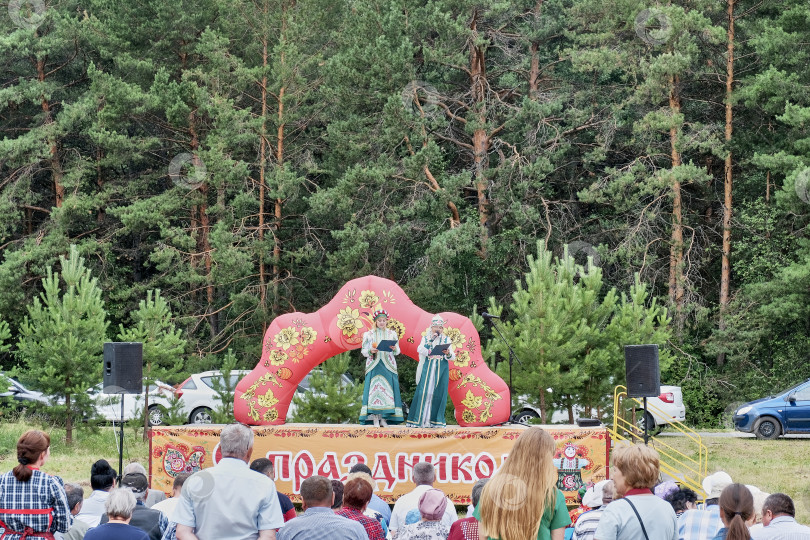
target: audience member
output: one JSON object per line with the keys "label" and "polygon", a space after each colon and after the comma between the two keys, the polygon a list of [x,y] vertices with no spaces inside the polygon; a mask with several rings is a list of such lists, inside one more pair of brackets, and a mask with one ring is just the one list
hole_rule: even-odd
{"label": "audience member", "polygon": [[171,518],[181,495],[182,487],[185,482],[191,475],[191,473],[180,473],[174,479],[172,497],[163,500],[155,504],[151,509],[159,511],[169,520],[168,526],[162,538],[164,540],[176,540],[176,524]]}
{"label": "audience member", "polygon": [[754,517],[753,497],[749,489],[743,484],[735,483],[726,487],[722,492],[718,502],[721,520],[724,525],[712,540],[751,540],[751,535],[747,526],[753,523]]}
{"label": "audience member", "polygon": [[152,509],[160,511],[171,521],[171,517],[180,499],[182,487],[185,482],[191,475],[191,473],[180,473],[174,478],[172,488],[172,497],[164,499],[152,506]]}
{"label": "audience member", "polygon": [[754,510],[755,514],[754,523],[749,529],[753,537],[754,531],[763,527],[762,521],[763,519],[763,507],[765,501],[770,494],[764,492],[755,486],[748,485],[750,491],[751,490],[754,502]]}
{"label": "audience member", "polygon": [[325,477],[316,475],[306,479],[302,482],[300,492],[303,502],[304,513],[284,524],[278,532],[278,540],[362,540],[368,538],[365,530],[360,523],[345,518],[334,513],[331,508],[334,498],[331,481]]}
{"label": "audience member", "polygon": [[[73,483],[67,483],[64,485],[67,501],[71,515],[76,516],[80,511],[82,507],[84,498],[84,489],[79,484]],[[89,528],[87,523],[74,518],[73,523],[68,532],[63,535],[63,540],[81,540],[85,535]]]}
{"label": "audience member", "polygon": [[429,489],[421,495],[418,503],[421,519],[418,523],[406,525],[398,529],[397,540],[447,540],[449,533],[449,528],[442,521],[449,500],[442,491],[437,489]]}
{"label": "audience member", "polygon": [[763,507],[762,528],[751,532],[753,540],[810,540],[810,527],[798,524],[795,519],[795,508],[792,498],[782,493],[774,493],[766,498]]}
{"label": "audience member", "polygon": [[[479,540],[478,521],[472,516],[470,511],[470,516],[459,520],[453,523],[449,531],[448,540]],[[478,480],[473,486],[471,496],[471,505],[473,509],[478,505],[484,486],[488,482],[489,478],[484,478]]]}
{"label": "audience member", "polygon": [[91,527],[95,527],[99,524],[101,516],[106,513],[105,507],[105,503],[111,489],[115,488],[117,473],[106,460],[102,459],[95,462],[91,467],[90,483],[93,491],[87,499],[83,503],[81,511],[77,514],[76,518],[85,522]]}
{"label": "audience member", "polygon": [[[150,508],[151,508],[157,503],[167,499],[164,491],[149,488],[146,496],[143,501],[143,504]],[[144,466],[137,462],[131,462],[123,468],[122,476],[125,476],[131,473],[140,473],[149,478],[149,476]]]}
{"label": "audience member", "polygon": [[670,492],[664,499],[672,505],[677,517],[679,517],[687,510],[696,509],[698,496],[694,491],[688,488],[682,487],[677,490]]}
{"label": "audience member", "polygon": [[[363,513],[366,516],[374,519],[378,521],[387,537],[389,530],[389,525],[383,514],[371,508],[369,504]],[[347,478],[346,482],[356,479],[360,479],[366,482],[370,486],[372,490],[376,488],[375,483],[371,476],[367,473],[358,471],[354,473],[350,473]],[[339,488],[343,490],[343,487]]]}
{"label": "audience member", "polygon": [[483,489],[480,502],[475,509],[474,516],[479,519],[479,535],[503,539],[535,539],[542,540],[559,539],[563,537],[564,529],[570,522],[563,493],[557,489],[558,471],[553,461],[556,443],[549,433],[538,427],[529,427],[517,438],[507,460],[495,473]]}
{"label": "audience member", "polygon": [[624,498],[608,505],[601,514],[594,536],[598,540],[637,540],[643,538],[647,540],[676,540],[678,536],[677,519],[671,504],[654,495],[652,489],[659,479],[659,455],[655,450],[642,444],[621,444],[614,447],[611,458],[611,475],[614,482],[616,494]]}
{"label": "audience member", "polygon": [[223,428],[220,437],[220,449],[222,457],[216,465],[193,474],[184,484],[180,499],[171,518],[177,524],[176,533],[177,540],[234,540],[275,539],[275,529],[282,526],[284,522],[274,483],[264,475],[258,474],[248,468],[253,449],[254,435],[250,428],[241,424],[232,424]]}
{"label": "audience member", "polygon": [[[129,489],[135,497],[136,501],[136,505],[131,515],[129,524],[142,530],[149,536],[150,540],[160,540],[167,529],[169,524],[168,518],[160,511],[146,507],[144,501],[148,492],[148,481],[146,475],[139,473],[129,473],[122,478],[121,483],[121,488]],[[105,515],[100,518],[100,523],[106,523],[109,518]]]}
{"label": "audience member", "polygon": [[333,490],[334,496],[334,500],[331,508],[335,513],[339,513],[339,512],[343,507],[344,488],[344,484],[340,480],[332,479],[331,482]]}
{"label": "audience member", "polygon": [[[406,522],[406,517],[409,511],[418,507],[418,503],[423,493],[432,488],[435,481],[435,468],[431,463],[425,462],[419,462],[413,466],[413,475],[412,479],[416,487],[410,492],[400,497],[395,504],[391,516],[389,527],[392,533],[395,533],[398,528],[404,526]],[[448,498],[448,502],[442,522],[449,528],[457,518],[456,511],[452,503]]]}
{"label": "audience member", "polygon": [[382,526],[378,520],[364,514],[373,493],[371,484],[361,478],[357,477],[347,481],[343,489],[343,509],[336,512],[338,515],[357,522],[361,524],[367,533],[370,540],[385,540],[386,534]]}
{"label": "audience member", "polygon": [[43,473],[40,469],[50,457],[50,439],[47,433],[37,430],[29,430],[20,437],[16,447],[18,464],[10,471],[0,476],[0,508],[4,511],[0,516],[1,537],[5,540],[16,540],[27,537],[50,537],[54,532],[64,533],[68,531],[72,522],[69,506],[61,478]]}
{"label": "audience member", "polygon": [[719,496],[726,487],[734,482],[726,472],[720,471],[704,478],[702,485],[704,491],[707,495],[704,509],[698,509],[686,510],[678,519],[678,534],[679,540],[704,540],[713,538],[722,526],[718,502]]}
{"label": "audience member", "polygon": [[[265,475],[275,483],[275,474],[274,465],[272,461],[266,458],[257,458],[251,462],[250,466],[251,470],[258,472]],[[276,490],[276,495],[280,505],[284,521],[288,521],[296,516],[295,507],[288,496]]]}
{"label": "audience member", "polygon": [[85,540],[148,540],[149,536],[142,530],[129,524],[137,503],[134,494],[127,488],[118,488],[110,491],[105,499],[105,514],[107,522],[91,529],[85,535]]}
{"label": "audience member", "polygon": [[[368,507],[378,512],[385,518],[387,524],[391,524],[391,508],[388,504],[375,494],[373,493]],[[365,463],[357,463],[350,468],[350,473],[362,472],[368,474],[373,480],[372,471]],[[377,488],[376,484],[372,486],[375,492]]]}
{"label": "audience member", "polygon": [[670,494],[678,491],[679,487],[674,481],[668,480],[669,481],[662,482],[656,485],[653,490],[655,495],[662,499],[667,500],[667,498]]}
{"label": "audience member", "polygon": [[575,525],[572,538],[575,540],[593,540],[596,529],[602,514],[606,506],[613,501],[615,488],[613,480],[602,480],[587,490],[582,503],[593,509],[580,516]]}

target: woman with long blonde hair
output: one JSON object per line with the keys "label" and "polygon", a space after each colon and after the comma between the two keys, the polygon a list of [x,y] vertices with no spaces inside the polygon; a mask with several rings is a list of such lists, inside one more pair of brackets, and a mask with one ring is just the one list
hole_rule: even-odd
{"label": "woman with long blonde hair", "polygon": [[556,488],[558,472],[553,462],[556,444],[550,434],[538,427],[529,427],[519,436],[502,467],[496,472],[485,486],[474,515],[480,521],[479,534],[481,539],[518,540],[563,540],[564,528],[571,523],[562,492]]}

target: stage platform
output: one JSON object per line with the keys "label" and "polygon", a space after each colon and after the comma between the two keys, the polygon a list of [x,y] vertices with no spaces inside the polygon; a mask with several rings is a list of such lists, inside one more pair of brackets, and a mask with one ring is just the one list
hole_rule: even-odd
{"label": "stage platform", "polygon": [[[472,486],[480,478],[490,477],[505,460],[515,440],[525,428],[522,424],[491,427],[468,427],[451,426],[441,429],[420,429],[400,427],[376,428],[372,426],[342,425],[287,424],[278,426],[254,426],[255,440],[252,459],[265,457],[275,462],[276,488],[298,503],[301,481],[316,474],[344,481],[350,469],[357,462],[365,463],[371,468],[378,487],[376,494],[391,504],[414,487],[411,478],[413,464],[422,461],[432,462],[438,469],[436,487],[442,489],[457,505],[469,504]],[[182,472],[192,472],[215,465],[221,457],[218,445],[222,425],[201,426],[153,427],[150,437],[150,464],[151,486],[170,494],[174,476]],[[565,493],[568,504],[575,504],[576,489],[584,482],[601,480],[608,477],[609,435],[605,427],[582,427],[566,425],[542,426],[558,441],[555,463],[560,471],[558,484]]]}

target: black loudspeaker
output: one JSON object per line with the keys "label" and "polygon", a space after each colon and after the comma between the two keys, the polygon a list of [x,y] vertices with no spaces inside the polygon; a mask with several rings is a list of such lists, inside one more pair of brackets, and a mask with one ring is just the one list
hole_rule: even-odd
{"label": "black loudspeaker", "polygon": [[657,397],[660,393],[660,377],[658,345],[630,345],[624,347],[626,370],[627,396],[632,397]]}
{"label": "black loudspeaker", "polygon": [[103,356],[103,392],[109,394],[141,394],[143,390],[142,374],[143,368],[143,344],[139,342],[110,342],[104,343]]}

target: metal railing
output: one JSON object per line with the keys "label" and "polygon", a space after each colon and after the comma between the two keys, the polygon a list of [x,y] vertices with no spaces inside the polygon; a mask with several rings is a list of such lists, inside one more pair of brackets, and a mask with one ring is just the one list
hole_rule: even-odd
{"label": "metal railing", "polygon": [[[652,436],[648,438],[660,455],[660,468],[662,473],[671,477],[680,484],[693,490],[700,496],[705,497],[701,482],[707,474],[708,451],[701,438],[697,433],[680,422],[673,422],[666,427],[681,433],[694,448],[692,456],[688,455],[669,444],[664,439]],[[626,413],[631,411],[631,418],[635,418],[635,411],[644,406],[642,400],[628,397],[626,387],[619,385],[614,389],[614,420],[612,429],[609,429],[614,440],[636,442],[644,439],[644,431],[633,420],[627,420]],[[666,412],[648,402],[647,409],[654,416],[669,416]]]}

